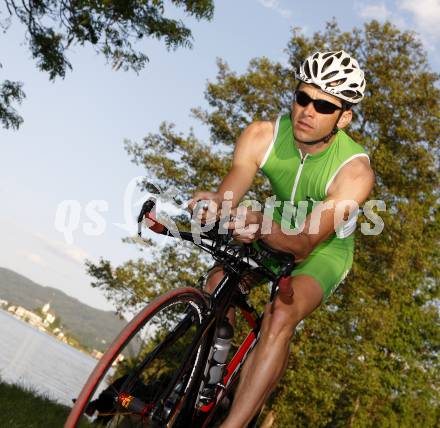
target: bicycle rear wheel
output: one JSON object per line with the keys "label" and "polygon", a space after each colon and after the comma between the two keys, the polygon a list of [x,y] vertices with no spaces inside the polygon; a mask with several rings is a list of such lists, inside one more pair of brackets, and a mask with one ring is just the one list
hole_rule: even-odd
{"label": "bicycle rear wheel", "polygon": [[205,298],[199,290],[191,288],[184,288],[171,291],[153,301],[129,323],[109,347],[91,374],[79,395],[65,424],[65,428],[75,427],[85,413],[97,426],[116,427],[132,427],[179,426],[178,420],[184,411],[187,395],[202,373],[204,366],[203,358],[206,353],[206,337],[203,333],[202,326],[207,307]]}

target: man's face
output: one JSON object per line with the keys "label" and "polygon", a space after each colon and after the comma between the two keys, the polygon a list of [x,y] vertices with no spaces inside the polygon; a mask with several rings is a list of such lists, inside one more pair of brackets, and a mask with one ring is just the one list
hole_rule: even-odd
{"label": "man's face", "polygon": [[[303,107],[294,101],[292,112],[292,120],[295,137],[299,140],[305,142],[318,140],[331,132],[341,112],[339,109],[330,114],[317,113],[311,101],[307,106]],[[318,88],[309,84],[301,83],[297,90],[305,92],[311,99],[319,99],[327,101],[339,107],[343,107],[340,99],[329,94],[325,93]]]}

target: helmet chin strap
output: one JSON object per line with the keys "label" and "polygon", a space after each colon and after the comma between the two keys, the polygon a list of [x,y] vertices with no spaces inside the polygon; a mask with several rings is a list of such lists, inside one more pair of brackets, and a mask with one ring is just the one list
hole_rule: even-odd
{"label": "helmet chin strap", "polygon": [[311,141],[307,141],[299,140],[295,135],[295,140],[303,144],[310,145],[314,145],[322,142],[324,143],[328,143],[331,138],[337,133],[339,129],[335,126],[331,132],[322,138],[318,140]]}

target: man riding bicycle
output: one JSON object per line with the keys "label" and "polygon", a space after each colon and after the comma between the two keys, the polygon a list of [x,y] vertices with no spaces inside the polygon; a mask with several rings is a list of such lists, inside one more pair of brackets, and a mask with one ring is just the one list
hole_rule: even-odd
{"label": "man riding bicycle", "polygon": [[[261,240],[275,249],[292,254],[298,264],[291,274],[290,289],[281,290],[271,306],[267,304],[259,341],[244,365],[230,412],[222,427],[245,427],[265,402],[284,372],[287,364],[291,339],[297,325],[331,295],[350,270],[353,258],[354,238],[358,208],[366,199],[374,184],[374,174],[369,164],[369,159],[363,148],[352,140],[343,130],[352,121],[352,107],[364,98],[365,86],[364,74],[355,60],[343,51],[335,52],[318,52],[308,57],[295,72],[298,81],[291,113],[278,116],[277,120],[255,122],[248,126],[237,141],[232,166],[216,192],[197,192],[189,205],[193,210],[200,199],[210,201],[205,210],[198,211],[199,218],[208,221],[217,215],[225,199],[232,202],[232,213],[237,218],[226,226],[234,231],[235,240],[245,243]],[[269,179],[277,201],[271,220],[259,212],[236,207],[249,189],[259,168]],[[223,276],[221,266],[213,270],[206,287],[211,293]],[[302,207],[306,209],[305,221],[299,224],[293,220],[290,230],[286,226],[290,221],[292,211],[298,213]]]}

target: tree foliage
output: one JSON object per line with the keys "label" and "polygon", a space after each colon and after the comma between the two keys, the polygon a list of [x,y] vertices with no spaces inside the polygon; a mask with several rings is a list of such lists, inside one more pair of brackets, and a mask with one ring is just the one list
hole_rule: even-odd
{"label": "tree foliage", "polygon": [[[353,54],[366,72],[367,97],[355,110],[354,121],[347,132],[368,151],[378,181],[370,198],[385,200],[387,211],[379,213],[385,224],[383,232],[376,236],[367,236],[357,232],[357,247],[352,271],[327,304],[310,316],[296,334],[292,345],[287,372],[267,406],[275,415],[275,426],[316,427],[435,427],[439,420],[439,266],[439,167],[440,107],[439,75],[431,70],[423,47],[414,33],[399,30],[391,24],[373,21],[349,32],[342,32],[334,20],[323,30],[308,38],[295,28],[288,44],[289,66],[284,66],[265,58],[252,59],[246,72],[240,75],[231,71],[225,62],[219,60],[217,80],[208,84],[205,95],[209,105],[207,109],[196,108],[193,112],[210,130],[211,142],[199,141],[192,132],[187,136],[177,133],[172,125],[164,122],[158,134],[148,134],[141,143],[126,142],[132,161],[145,167],[148,176],[178,189],[182,198],[187,200],[196,189],[214,190],[229,166],[234,142],[244,127],[253,120],[274,118],[280,110],[289,111],[294,85],[292,68],[308,55],[317,49],[336,50],[343,49]],[[105,261],[89,267],[95,285],[123,304],[127,303],[117,292],[120,284],[145,294],[158,292],[195,281],[202,269],[196,250],[170,245],[148,261],[129,262],[115,269]],[[249,195],[263,197],[268,193],[267,183],[259,176]],[[186,276],[182,282],[174,282],[179,272]],[[131,280],[126,280],[117,272],[123,272]]]}
{"label": "tree foliage", "polygon": [[[191,30],[181,21],[170,17],[171,6],[182,8],[187,15],[199,20],[212,18],[214,9],[213,0],[174,0],[168,3],[166,11],[166,2],[162,0],[64,0],[60,1],[50,0],[3,0],[3,12],[7,16],[1,23],[4,28],[8,28],[15,19],[26,27],[26,43],[39,69],[49,74],[50,81],[65,76],[67,71],[73,67],[66,55],[73,45],[90,45],[117,69],[140,71],[148,61],[148,56],[140,47],[142,40],[152,38],[163,41],[168,49],[193,46]],[[24,95],[18,82],[4,82],[0,94],[0,119],[5,127],[18,128],[23,119],[10,106],[11,101],[21,101]]]}
{"label": "tree foliage", "polygon": [[[0,120],[3,126],[7,129],[11,127],[17,129],[20,125],[22,123],[22,119],[17,112],[13,105],[14,102],[19,103],[24,99],[25,95],[22,89],[22,84],[19,82],[13,82],[9,80],[4,80],[0,85]],[[0,69],[2,67],[0,63]]]}

